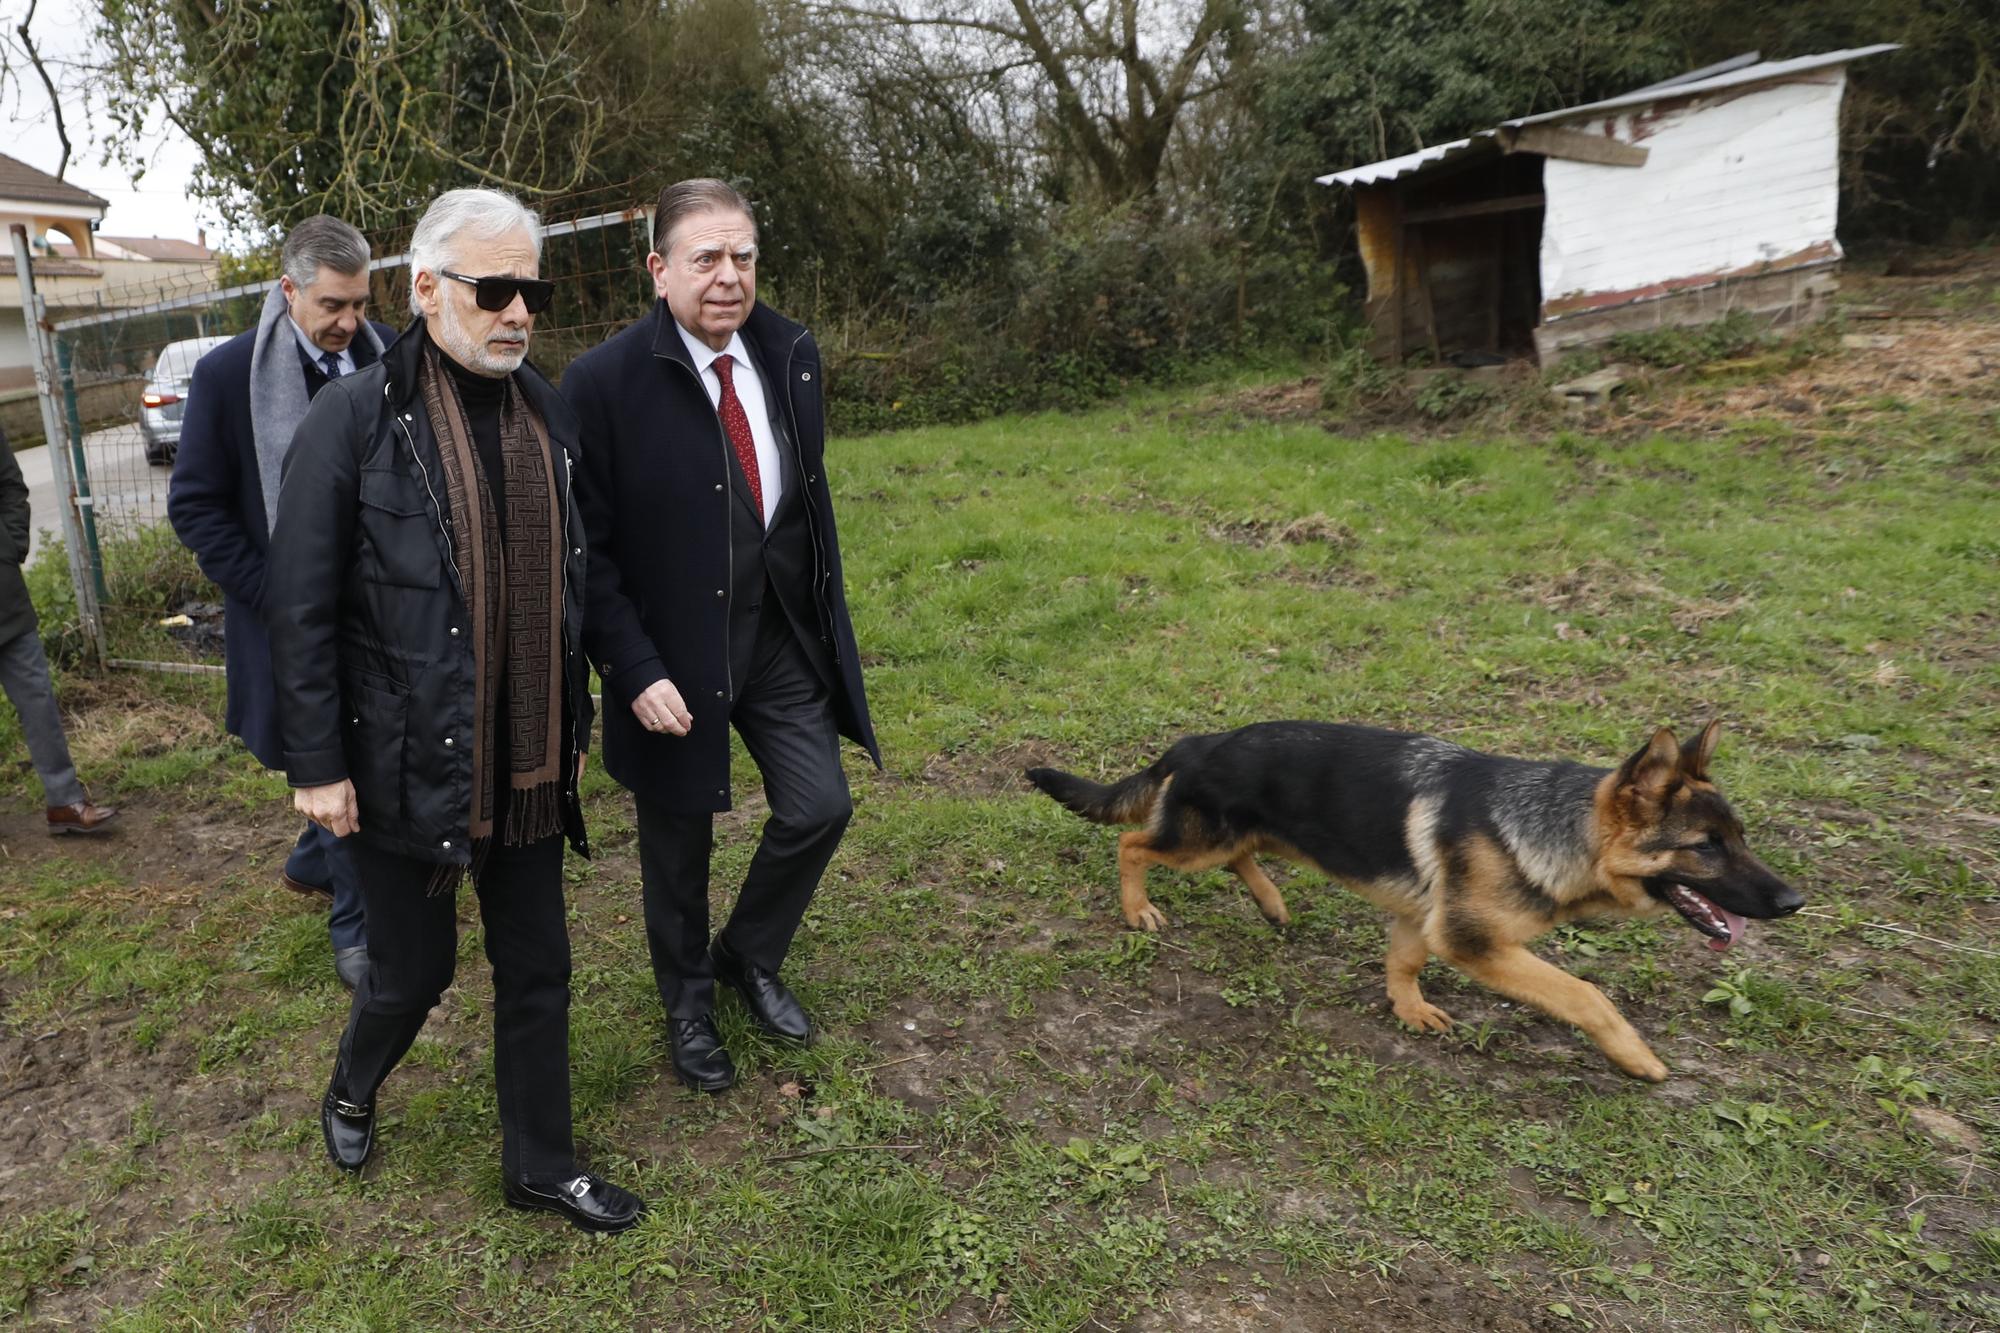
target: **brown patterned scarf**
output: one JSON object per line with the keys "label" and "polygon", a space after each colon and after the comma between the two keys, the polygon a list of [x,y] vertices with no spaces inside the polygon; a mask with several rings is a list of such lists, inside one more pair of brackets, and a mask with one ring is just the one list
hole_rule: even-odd
{"label": "brown patterned scarf", "polygon": [[474,712],[479,730],[472,740],[473,798],[470,828],[473,873],[477,878],[492,842],[498,793],[490,753],[499,699],[506,699],[510,768],[503,842],[515,847],[558,833],[561,827],[562,671],[562,518],[546,426],[509,378],[499,423],[506,514],[505,543],[459,392],[436,344],[426,344],[418,381],[443,463],[459,568],[474,631]]}

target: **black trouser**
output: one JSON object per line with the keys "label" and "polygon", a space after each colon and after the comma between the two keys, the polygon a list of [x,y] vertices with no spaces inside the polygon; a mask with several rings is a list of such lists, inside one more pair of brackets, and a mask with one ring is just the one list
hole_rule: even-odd
{"label": "black trouser", "polygon": [[[503,1174],[509,1180],[548,1184],[575,1176],[571,1118],[568,1024],[571,966],[561,875],[563,841],[559,834],[519,848],[494,843],[476,887],[494,986],[495,1081],[503,1136]],[[333,1080],[335,1095],[367,1104],[408,1049],[454,975],[457,942],[455,893],[429,891],[435,865],[378,849],[357,837],[349,841],[369,925],[369,972],[355,993]]]}
{"label": "black trouser", "polygon": [[[826,685],[811,664],[774,598],[766,598],[748,679],[739,690],[729,716],[758,766],[771,812],[734,909],[720,934],[743,960],[774,972],[780,968],[813,894],[852,814],[852,805],[838,750],[839,739]],[[713,817],[709,812],[682,813],[636,796],[646,932],[656,981],[669,1016],[686,1019],[712,1010],[715,972],[709,956],[709,871]]]}

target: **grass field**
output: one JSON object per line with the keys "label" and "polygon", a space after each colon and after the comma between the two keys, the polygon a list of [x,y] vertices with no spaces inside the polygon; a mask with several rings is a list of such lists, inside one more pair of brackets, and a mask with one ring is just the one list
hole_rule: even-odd
{"label": "grass field", "polygon": [[[803,1055],[768,1046],[722,1015],[745,1081],[720,1099],[685,1093],[663,1071],[661,1016],[645,959],[630,801],[594,770],[586,789],[599,858],[571,862],[576,1116],[589,1160],[653,1204],[636,1232],[598,1240],[501,1206],[485,980],[475,915],[461,939],[461,978],[384,1094],[376,1160],[357,1183],[323,1161],[314,1113],[344,1012],[319,918],[274,886],[294,826],[281,789],[218,733],[219,694],[198,682],[124,676],[63,682],[92,782],[130,808],[117,838],[50,845],[23,764],[0,775],[0,1318],[125,1330],[581,1328],[903,1329],[2000,1328],[2000,612],[2000,392],[1878,393],[1812,417],[1737,407],[1722,428],[1648,434],[1641,405],[1606,429],[1540,430],[1531,439],[1352,437],[1254,409],[1269,395],[1221,385],[1138,398],[1100,412],[838,442],[833,460],[851,589],[887,771],[848,756],[858,812],[787,968],[830,1036]],[[1444,1038],[1399,1029],[1382,996],[1382,922],[1355,898],[1274,864],[1296,921],[1274,932],[1227,874],[1153,877],[1170,930],[1137,935],[1116,917],[1112,838],[1026,790],[1026,763],[1122,776],[1181,733],[1287,716],[1372,720],[1513,754],[1616,762],[1660,723],[1692,724],[1726,720],[1716,771],[1769,863],[1809,894],[1808,909],[1718,957],[1677,921],[1559,930],[1539,951],[1606,989],[1675,1071],[1661,1087],[1627,1081],[1576,1033],[1431,965],[1426,993],[1460,1020]],[[762,800],[742,762],[716,862],[720,904],[746,864]],[[1720,401],[1757,374],[1724,366],[1688,390]],[[11,713],[0,710],[0,753],[20,753]]]}

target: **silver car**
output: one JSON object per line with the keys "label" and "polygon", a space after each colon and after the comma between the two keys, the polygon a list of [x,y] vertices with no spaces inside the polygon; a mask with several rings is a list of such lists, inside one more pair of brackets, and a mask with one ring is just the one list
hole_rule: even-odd
{"label": "silver car", "polygon": [[142,391],[140,422],[147,462],[159,466],[171,465],[176,453],[189,385],[195,363],[209,351],[227,341],[227,336],[212,336],[172,342],[162,349]]}

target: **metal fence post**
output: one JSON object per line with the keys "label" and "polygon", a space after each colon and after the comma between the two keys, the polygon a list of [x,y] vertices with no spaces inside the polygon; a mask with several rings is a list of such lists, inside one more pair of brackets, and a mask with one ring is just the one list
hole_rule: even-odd
{"label": "metal fence post", "polygon": [[14,260],[22,298],[23,317],[34,358],[34,370],[45,439],[60,497],[58,511],[79,619],[93,656],[101,664],[108,655],[96,581],[85,550],[71,469],[71,457],[58,417],[51,380],[50,337],[44,323],[42,302],[34,287],[26,226],[14,223],[10,229]]}
{"label": "metal fence post", "polygon": [[103,573],[103,556],[96,525],[87,461],[83,446],[84,437],[74,379],[70,343],[66,337],[55,335],[53,339],[55,345],[69,436],[76,501],[96,592],[100,603],[109,600]]}

